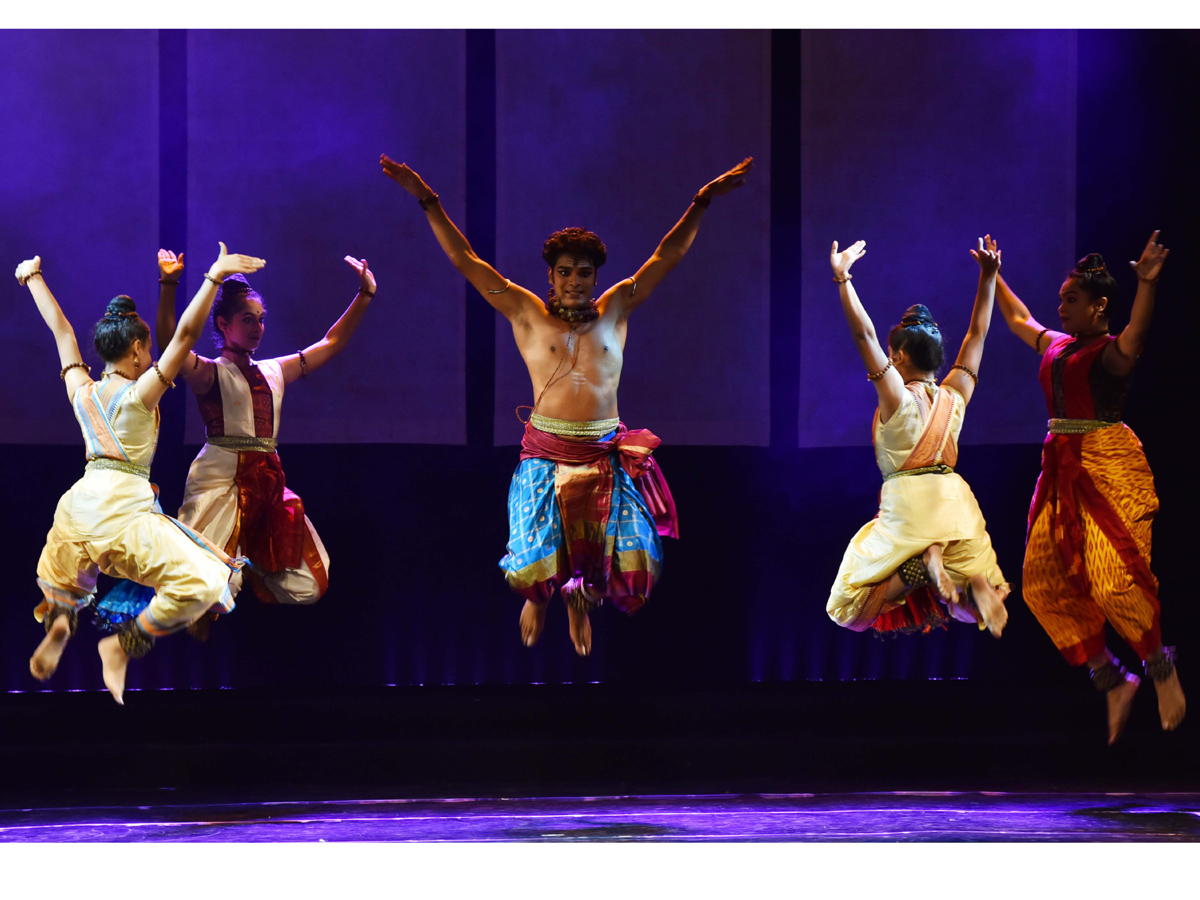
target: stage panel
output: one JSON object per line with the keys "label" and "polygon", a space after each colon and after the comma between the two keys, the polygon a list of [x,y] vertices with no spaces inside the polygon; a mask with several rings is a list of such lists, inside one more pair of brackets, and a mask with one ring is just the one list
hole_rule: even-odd
{"label": "stage panel", "polygon": [[[673,32],[625,31],[500,31],[496,32],[497,264],[503,274],[543,297],[549,285],[540,250],[550,231],[577,225],[594,230],[608,246],[608,262],[599,272],[601,289],[635,273],[687,208],[696,190],[749,155],[757,160],[746,187],[714,200],[688,256],[631,318],[619,408],[630,428],[648,427],[670,444],[767,445],[769,437],[768,381],[770,154],[770,36],[763,31]],[[522,428],[513,413],[514,406],[533,403],[531,384],[506,320],[497,316],[495,441],[498,445],[519,443]]]}
{"label": "stage panel", "polygon": [[[464,292],[461,277],[446,261],[414,200],[379,172],[380,152],[411,163],[438,189],[449,209],[463,209],[465,192],[465,45],[462,31],[190,31],[188,35],[188,246],[192,289],[222,239],[232,249],[266,257],[268,266],[248,279],[269,306],[268,326],[259,357],[283,356],[320,339],[354,297],[359,281],[342,256],[366,257],[380,288],[347,352],[313,379],[292,386],[281,430],[284,443],[402,442],[460,444],[465,442]],[[204,440],[198,410],[189,402],[185,438],[195,443]],[[214,345],[206,337],[198,349],[211,355]]]}
{"label": "stage panel", "polygon": [[[968,325],[980,269],[967,252],[985,232],[997,237],[1003,256],[1002,274],[1044,325],[1057,326],[1057,289],[1075,260],[1077,73],[1076,35],[1069,31],[806,31],[802,40],[802,248],[796,248],[802,271],[799,443],[804,447],[860,445],[869,442],[871,417],[876,401],[846,327],[827,258],[833,239],[844,248],[859,239],[867,240],[867,255],[853,266],[854,284],[883,341],[910,303],[926,303],[943,332],[949,368]],[[1010,334],[997,310],[993,318],[976,393],[963,432],[963,443],[1022,443],[1042,440],[1046,410],[1035,381],[1038,358]]]}
{"label": "stage panel", "polygon": [[53,340],[28,292],[10,276],[20,261],[40,254],[46,279],[75,330],[84,359],[99,378],[99,359],[93,348],[91,331],[112,297],[125,292],[134,298],[144,316],[153,317],[158,225],[158,33],[154,31],[0,31],[0,115],[6,123],[6,139],[0,142],[0,246],[5,249],[4,309],[0,310],[0,330],[5,334],[8,371],[24,373],[19,388],[0,393],[0,442],[19,444],[79,444],[80,433],[58,375],[59,363]]}

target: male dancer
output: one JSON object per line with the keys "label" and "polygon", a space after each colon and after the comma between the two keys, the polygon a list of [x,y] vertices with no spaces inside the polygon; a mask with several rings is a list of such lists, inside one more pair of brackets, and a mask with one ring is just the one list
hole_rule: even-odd
{"label": "male dancer", "polygon": [[553,233],[542,248],[551,287],[548,303],[500,275],[491,265],[480,259],[440,205],[438,197],[411,168],[382,155],[382,171],[417,199],[443,251],[480,294],[511,322],[517,347],[527,366],[536,400],[522,442],[521,460],[509,488],[509,550],[500,563],[510,587],[526,600],[519,619],[523,643],[531,647],[542,633],[548,601],[558,588],[568,608],[570,637],[579,656],[588,656],[592,645],[588,612],[607,598],[628,614],[643,606],[661,568],[660,534],[679,536],[673,500],[651,453],[661,441],[647,430],[628,431],[618,416],[617,397],[629,317],[688,251],[711,199],[742,185],[754,162],[748,158],[701,189],[684,215],[634,276],[617,283],[595,300],[598,268],[607,260],[606,247],[591,231],[573,227]]}

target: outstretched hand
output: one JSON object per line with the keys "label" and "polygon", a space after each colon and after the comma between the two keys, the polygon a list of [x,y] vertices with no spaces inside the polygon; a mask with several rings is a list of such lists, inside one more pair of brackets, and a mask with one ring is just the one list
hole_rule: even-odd
{"label": "outstretched hand", "polygon": [[178,280],[178,276],[184,269],[183,253],[181,252],[177,257],[173,251],[162,249],[158,250],[158,266],[160,270],[160,278],[172,280]]}
{"label": "outstretched hand", "polygon": [[747,157],[741,162],[702,188],[702,192],[711,195],[723,195],[745,184],[745,177],[753,168],[753,157]]}
{"label": "outstretched hand", "polygon": [[265,266],[265,259],[239,254],[229,254],[224,243],[219,241],[219,256],[210,269],[208,273],[218,280],[222,280],[229,275],[236,273],[247,274],[255,272]]}
{"label": "outstretched hand", "polygon": [[980,266],[983,274],[990,275],[998,272],[1001,265],[1001,252],[997,248],[996,241],[989,235],[978,239],[978,247],[968,250]]}
{"label": "outstretched hand", "polygon": [[1135,262],[1130,260],[1130,264],[1136,273],[1139,280],[1148,281],[1157,281],[1164,263],[1170,251],[1155,242],[1160,232],[1156,229],[1151,236],[1139,259]]}
{"label": "outstretched hand", "polygon": [[373,295],[376,291],[376,280],[369,268],[366,259],[359,260],[348,255],[344,257],[344,261],[348,264],[355,270],[359,277],[362,292]]}
{"label": "outstretched hand", "polygon": [[404,163],[398,163],[385,154],[381,154],[380,163],[383,173],[401,185],[408,192],[420,200],[430,196],[433,192],[413,170]]}
{"label": "outstretched hand", "polygon": [[845,280],[850,268],[855,261],[865,255],[866,240],[859,240],[845,250],[840,252],[838,243],[835,239],[832,245],[830,260],[834,275],[839,281]]}
{"label": "outstretched hand", "polygon": [[32,275],[41,269],[41,261],[40,256],[36,256],[31,259],[21,262],[15,270],[15,276],[20,285],[24,286]]}

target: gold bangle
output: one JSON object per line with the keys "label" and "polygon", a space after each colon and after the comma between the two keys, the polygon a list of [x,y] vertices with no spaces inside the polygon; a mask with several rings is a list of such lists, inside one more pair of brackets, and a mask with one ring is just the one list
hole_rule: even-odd
{"label": "gold bangle", "polygon": [[82,368],[90,377],[90,367],[82,361],[78,361],[63,367],[60,373],[60,379],[65,380],[66,375],[71,369],[78,368]]}
{"label": "gold bangle", "polygon": [[843,279],[839,279],[834,275],[833,280],[835,283],[842,284],[852,280],[852,275],[848,271]]}
{"label": "gold bangle", "polygon": [[889,359],[888,364],[883,369],[876,373],[867,375],[868,381],[875,382],[882,378],[887,372],[893,368],[893,361]]}
{"label": "gold bangle", "polygon": [[220,286],[223,284],[223,281],[213,278],[210,274],[206,272],[203,277],[215,285]]}

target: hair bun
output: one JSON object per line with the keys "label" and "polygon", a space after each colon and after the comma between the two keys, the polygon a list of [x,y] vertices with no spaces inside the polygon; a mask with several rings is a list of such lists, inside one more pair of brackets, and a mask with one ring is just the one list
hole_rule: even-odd
{"label": "hair bun", "polygon": [[1097,253],[1090,253],[1078,261],[1076,269],[1080,272],[1085,273],[1098,273],[1106,271],[1106,265],[1101,254]]}
{"label": "hair bun", "polygon": [[137,316],[136,305],[132,298],[126,295],[118,295],[109,302],[105,312],[105,318],[112,319],[118,319]]}
{"label": "hair bun", "polygon": [[901,320],[901,325],[905,327],[925,327],[935,331],[939,330],[937,324],[932,317],[930,310],[924,304],[915,304],[907,309]]}
{"label": "hair bun", "polygon": [[232,273],[223,279],[223,285],[229,285],[228,290],[232,293],[237,293],[251,290],[248,281],[244,275],[240,273]]}

